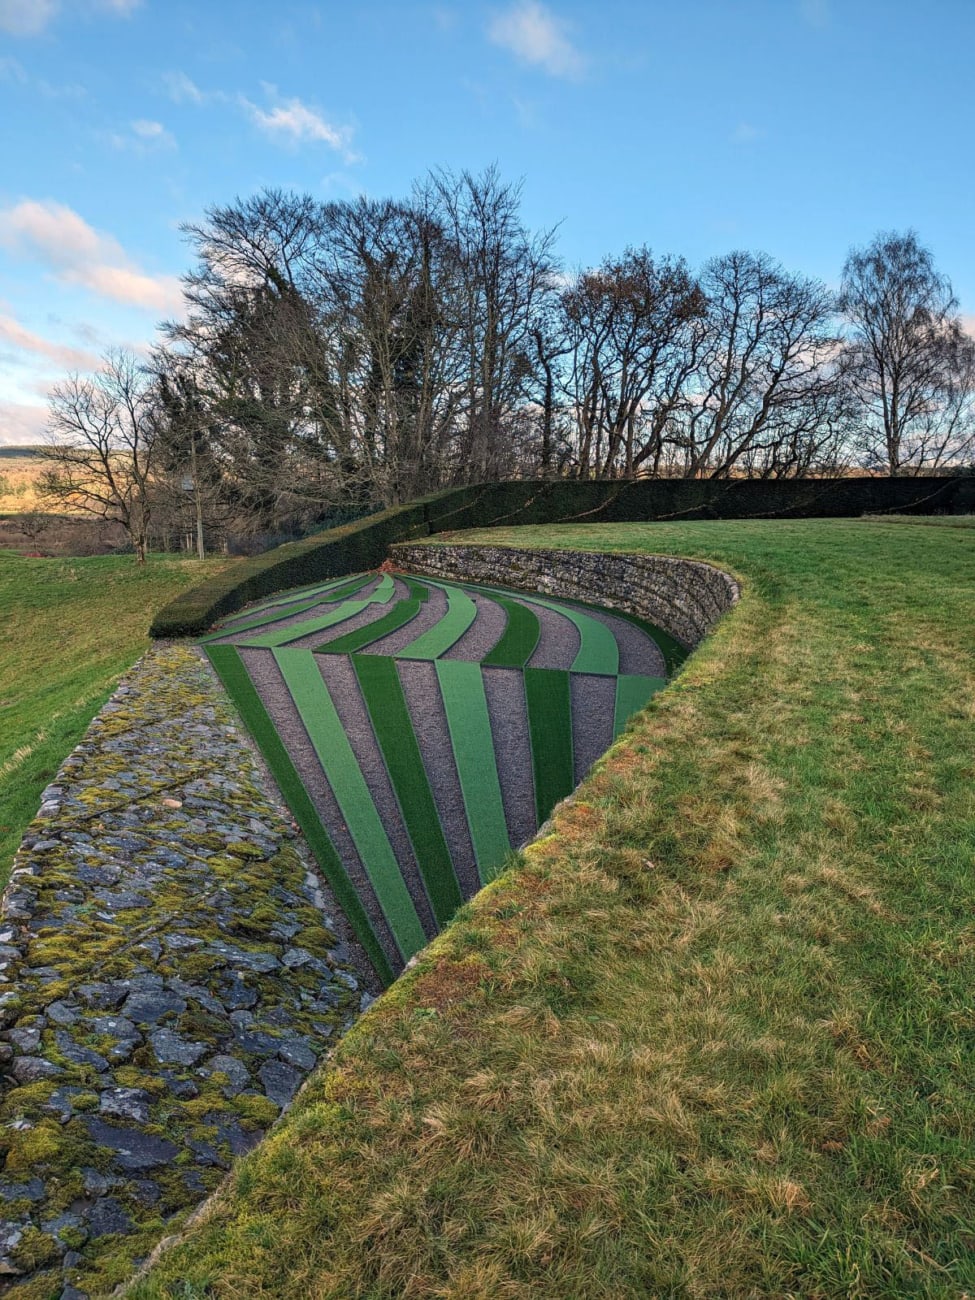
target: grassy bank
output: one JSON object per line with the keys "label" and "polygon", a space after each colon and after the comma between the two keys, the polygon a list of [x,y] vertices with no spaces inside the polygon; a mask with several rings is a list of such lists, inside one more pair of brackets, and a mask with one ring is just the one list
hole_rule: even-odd
{"label": "grassy bank", "polygon": [[473,1297],[958,1296],[975,1286],[975,1188],[971,989],[975,980],[975,666],[971,631],[975,594],[975,540],[966,531],[833,521],[492,530],[489,541],[678,553],[721,563],[744,580],[743,602],[632,727],[518,868],[487,889],[348,1037],[273,1138],[238,1167],[227,1196],[131,1293],[143,1300],[172,1296]]}
{"label": "grassy bank", "polygon": [[180,591],[227,566],[228,560],[199,562],[154,555],[142,573],[131,556],[70,559],[26,559],[8,552],[0,552],[0,883],[6,880],[11,860],[24,829],[37,810],[39,795],[112,689],[119,676],[148,646],[147,630],[153,614]]}

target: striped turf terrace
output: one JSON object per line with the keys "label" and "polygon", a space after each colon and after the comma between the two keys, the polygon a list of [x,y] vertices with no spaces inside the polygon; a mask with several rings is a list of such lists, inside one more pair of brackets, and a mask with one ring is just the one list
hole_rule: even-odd
{"label": "striped turf terrace", "polygon": [[[261,750],[348,920],[383,980],[389,981],[477,888],[493,879],[509,854],[525,837],[525,792],[530,789],[533,833],[574,786],[579,763],[590,764],[667,680],[683,654],[670,637],[637,618],[532,593],[388,573],[365,573],[278,595],[223,621],[201,643]],[[342,693],[336,694],[335,656],[345,659]],[[382,653],[382,642],[397,637],[395,653]]]}

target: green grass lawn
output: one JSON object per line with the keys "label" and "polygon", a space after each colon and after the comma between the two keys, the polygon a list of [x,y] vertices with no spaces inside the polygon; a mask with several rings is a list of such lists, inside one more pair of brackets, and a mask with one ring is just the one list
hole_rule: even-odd
{"label": "green grass lawn", "polygon": [[0,881],[5,881],[23,831],[37,810],[39,796],[124,671],[148,646],[147,630],[154,612],[182,590],[227,566],[227,560],[192,561],[170,556],[152,556],[142,572],[131,556],[28,560],[10,552],[0,552]]}
{"label": "green grass lawn", "polygon": [[975,528],[975,515],[961,515],[913,516],[869,515],[863,517],[873,523],[887,523],[895,526],[910,525],[930,526],[954,528]]}
{"label": "green grass lawn", "polygon": [[521,863],[485,890],[351,1032],[269,1141],[237,1167],[226,1194],[130,1294],[134,1297],[434,1297],[474,1300],[520,1297],[962,1296],[975,1289],[975,872],[975,536],[965,530],[842,520],[536,528],[456,536],[461,541],[654,551],[713,560],[742,579],[743,601],[648,707]]}

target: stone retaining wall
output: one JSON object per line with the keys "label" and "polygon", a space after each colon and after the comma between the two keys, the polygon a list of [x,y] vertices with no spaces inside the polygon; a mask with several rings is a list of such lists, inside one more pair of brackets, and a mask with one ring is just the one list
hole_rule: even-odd
{"label": "stone retaining wall", "polygon": [[494,583],[522,590],[582,600],[635,614],[662,628],[688,649],[694,648],[741,596],[738,583],[725,572],[699,561],[656,555],[462,545],[405,543],[391,546],[390,553],[396,565],[418,573],[449,579]]}

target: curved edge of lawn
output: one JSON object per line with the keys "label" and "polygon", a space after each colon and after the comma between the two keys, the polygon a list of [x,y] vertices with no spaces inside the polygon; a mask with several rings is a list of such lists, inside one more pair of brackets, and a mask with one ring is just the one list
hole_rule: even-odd
{"label": "curved edge of lawn", "polygon": [[[355,1078],[368,1077],[380,1094],[385,1068],[397,1069],[396,1044],[413,1035],[417,1026],[435,1026],[438,1038],[444,1031],[443,1012],[456,1009],[466,1022],[470,1010],[472,985],[487,976],[485,925],[497,931],[497,923],[517,915],[521,929],[534,929],[532,899],[543,900],[541,912],[550,906],[562,850],[578,842],[580,822],[589,828],[596,788],[625,782],[631,754],[644,727],[654,728],[653,706],[697,667],[711,681],[720,675],[722,642],[731,616],[749,608],[747,579],[729,564],[720,566],[739,584],[741,599],[693,651],[683,651],[673,677],[650,695],[640,713],[633,715],[584,780],[550,810],[535,840],[519,852],[509,852],[507,862],[423,949],[342,1038],[327,1062],[308,1079],[291,1106],[255,1151],[238,1161],[222,1188],[203,1205],[181,1234],[162,1241],[143,1271],[123,1293],[129,1300],[171,1300],[173,1286],[184,1286],[187,1294],[230,1296],[253,1279],[236,1243],[235,1219],[245,1238],[254,1232],[244,1204],[257,1194],[266,1174],[277,1185],[281,1170],[302,1166],[306,1136],[320,1136],[319,1114],[327,1134],[324,1158],[342,1165],[355,1158],[352,1145],[344,1150],[342,1130],[354,1111],[338,1100]],[[342,1209],[330,1200],[315,1212],[319,1232],[335,1229],[351,1207],[342,1197]],[[266,1294],[284,1296],[322,1282],[289,1274]],[[292,1206],[301,1192],[298,1178],[286,1195]],[[339,1297],[347,1292],[325,1287],[315,1294]],[[369,1295],[401,1294],[380,1288]]]}

